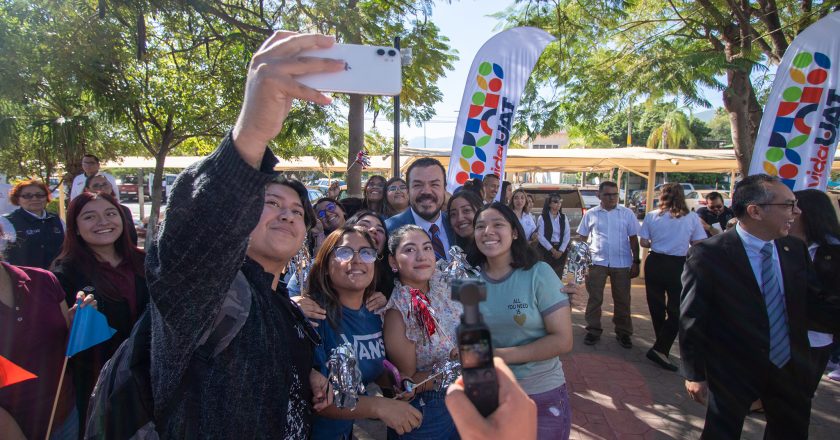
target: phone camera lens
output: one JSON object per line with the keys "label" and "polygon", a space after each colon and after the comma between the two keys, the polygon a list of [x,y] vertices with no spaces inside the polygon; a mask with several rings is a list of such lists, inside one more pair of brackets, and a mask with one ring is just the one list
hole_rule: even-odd
{"label": "phone camera lens", "polygon": [[390,56],[394,56],[396,55],[396,51],[392,49],[391,48],[388,52],[389,57]]}
{"label": "phone camera lens", "polygon": [[380,48],[380,49],[377,50],[377,54],[381,56],[385,54],[385,50]]}

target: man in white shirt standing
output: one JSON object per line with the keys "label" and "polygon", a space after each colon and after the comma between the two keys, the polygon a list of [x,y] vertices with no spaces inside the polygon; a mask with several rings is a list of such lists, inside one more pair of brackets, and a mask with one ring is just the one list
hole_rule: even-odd
{"label": "man in white shirt standing", "polygon": [[604,181],[599,186],[598,196],[601,204],[587,211],[580,223],[578,230],[581,240],[586,241],[591,237],[590,244],[592,263],[586,281],[586,286],[589,296],[586,309],[587,333],[584,340],[585,345],[593,345],[598,342],[603,331],[601,324],[601,308],[603,301],[603,291],[609,275],[614,305],[613,321],[617,340],[623,348],[632,348],[631,336],[633,332],[630,310],[631,298],[631,279],[638,276],[640,263],[638,235],[639,225],[632,211],[618,204],[619,191],[616,182]]}
{"label": "man in white shirt standing", "polygon": [[82,165],[83,173],[75,177],[72,183],[70,197],[71,201],[77,196],[84,192],[86,181],[88,177],[98,174],[104,175],[110,183],[114,191],[114,196],[118,201],[120,198],[119,189],[115,179],[110,173],[99,173],[100,165],[100,161],[97,156],[90,154],[85,154],[82,159]]}

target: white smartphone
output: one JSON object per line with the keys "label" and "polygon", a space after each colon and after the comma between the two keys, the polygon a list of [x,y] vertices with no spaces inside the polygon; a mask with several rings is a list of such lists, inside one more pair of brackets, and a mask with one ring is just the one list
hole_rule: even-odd
{"label": "white smartphone", "polygon": [[395,96],[400,94],[402,85],[401,76],[401,59],[399,50],[393,47],[387,47],[345,44],[336,44],[330,48],[302,52],[300,55],[344,60],[346,64],[343,71],[305,75],[296,78],[299,82],[320,91],[369,95]]}

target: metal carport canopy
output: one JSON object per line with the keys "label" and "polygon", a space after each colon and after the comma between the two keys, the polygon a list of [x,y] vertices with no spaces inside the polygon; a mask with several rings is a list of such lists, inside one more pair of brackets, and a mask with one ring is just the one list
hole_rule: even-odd
{"label": "metal carport canopy", "polygon": [[[346,161],[335,161],[331,164],[322,165],[313,156],[303,156],[296,158],[284,159],[280,158],[278,163],[274,168],[279,171],[311,171],[334,172],[345,172],[347,168]],[[137,156],[127,156],[117,160],[104,162],[100,167],[103,168],[155,169],[155,159]],[[204,158],[200,156],[169,156],[165,159],[164,168],[182,169]],[[370,156],[370,166],[364,171],[390,173],[392,156]],[[403,162],[407,161],[404,157]]]}
{"label": "metal carport canopy", "polygon": [[[556,172],[605,171],[618,168],[646,177],[655,162],[655,172],[704,172],[731,173],[738,170],[738,164],[735,158],[734,150],[726,149],[659,150],[641,147],[630,147],[626,148],[554,149],[508,149],[505,171],[510,173],[519,172]],[[401,153],[410,157],[404,167],[419,157],[426,156],[435,157],[448,167],[450,151],[439,149],[405,148]],[[835,166],[840,159],[836,154]]]}

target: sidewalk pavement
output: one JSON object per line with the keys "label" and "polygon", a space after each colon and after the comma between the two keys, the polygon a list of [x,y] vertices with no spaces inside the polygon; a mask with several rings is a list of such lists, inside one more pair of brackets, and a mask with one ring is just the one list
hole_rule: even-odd
{"label": "sidewalk pavement", "polygon": [[[574,346],[572,353],[560,357],[569,387],[572,410],[572,428],[571,439],[698,439],[703,425],[704,407],[691,400],[685,392],[683,379],[679,374],[663,370],[644,356],[655,340],[645,297],[644,280],[634,279],[632,289],[633,349],[623,349],[613,337],[611,320],[613,307],[608,284],[605,294],[602,321],[604,332],[599,342],[593,346],[584,345],[585,326],[584,313],[587,296],[581,295],[572,299]],[[809,438],[817,440],[837,438],[840,431],[840,383],[824,378],[813,401]],[[364,421],[356,424],[354,433],[358,439],[385,439],[385,429],[380,422]],[[763,414],[752,414],[745,422],[742,439],[762,439],[765,421]],[[671,353],[672,362],[679,363],[679,348],[676,342]]]}

